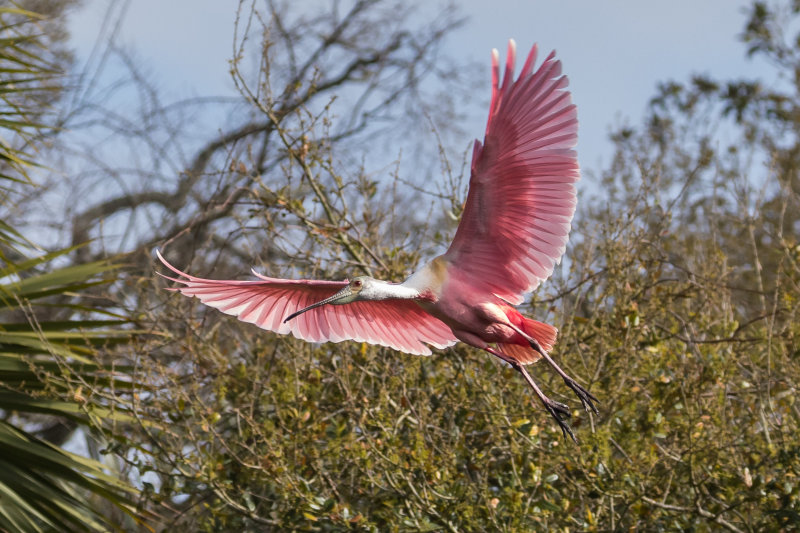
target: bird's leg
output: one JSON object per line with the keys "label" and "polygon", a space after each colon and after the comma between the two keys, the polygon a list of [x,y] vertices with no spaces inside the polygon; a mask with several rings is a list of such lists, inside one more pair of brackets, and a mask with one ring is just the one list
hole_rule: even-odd
{"label": "bird's leg", "polygon": [[569,436],[576,444],[578,442],[570,427],[564,420],[568,419],[571,415],[569,408],[564,404],[555,401],[546,396],[538,386],[522,364],[513,359],[486,345],[483,349],[507,362],[516,370],[520,372],[530,386],[534,391],[550,415],[555,419],[562,431],[565,437]]}
{"label": "bird's leg", "polygon": [[577,445],[578,442],[569,425],[564,420],[571,416],[568,406],[552,400],[544,394],[521,363],[515,361],[511,363],[513,368],[520,372],[540,399],[546,409],[556,421],[559,425],[565,437],[569,436]]}
{"label": "bird's leg", "polygon": [[587,412],[591,410],[596,414],[600,414],[593,402],[599,402],[599,400],[565,372],[560,367],[539,344],[536,340],[525,333],[518,328],[512,325],[511,327],[523,336],[528,341],[532,348],[538,352],[545,360],[563,379],[566,384],[574,391],[581,401],[584,408]]}

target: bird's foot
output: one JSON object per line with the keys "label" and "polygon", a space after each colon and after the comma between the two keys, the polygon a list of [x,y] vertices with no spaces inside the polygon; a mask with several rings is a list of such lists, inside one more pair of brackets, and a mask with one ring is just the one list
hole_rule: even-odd
{"label": "bird's foot", "polygon": [[577,444],[578,442],[570,427],[565,421],[571,417],[571,413],[568,406],[559,402],[554,401],[544,394],[522,365],[517,362],[512,362],[513,367],[520,372],[534,391],[547,411],[558,424],[565,438],[568,436]]}
{"label": "bird's foot", "polygon": [[556,418],[562,421],[567,420],[571,418],[571,413],[569,407],[565,404],[555,401],[546,396],[545,395],[542,401],[545,406],[554,418]]}
{"label": "bird's foot", "polygon": [[532,338],[529,343],[563,379],[567,386],[573,390],[580,400],[584,408],[587,412],[591,411],[598,415],[600,413],[594,403],[595,402],[599,403],[599,400],[567,374],[560,367],[544,349]]}
{"label": "bird's foot", "polygon": [[573,432],[570,427],[565,421],[571,417],[570,409],[564,404],[552,400],[546,396],[542,395],[540,398],[545,408],[548,412],[558,424],[565,438],[568,436],[577,444],[578,442]]}
{"label": "bird's foot", "polygon": [[599,402],[599,400],[582,386],[573,379],[568,376],[564,376],[564,382],[573,390],[580,400],[584,408],[587,412],[591,411],[599,415],[599,411],[593,402]]}

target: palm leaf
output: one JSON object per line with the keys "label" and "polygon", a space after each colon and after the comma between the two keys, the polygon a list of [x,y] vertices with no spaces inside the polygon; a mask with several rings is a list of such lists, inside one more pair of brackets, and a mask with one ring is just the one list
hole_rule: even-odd
{"label": "palm leaf", "polygon": [[[31,183],[25,167],[37,166],[36,161],[24,150],[30,146],[28,142],[32,135],[48,127],[37,119],[43,112],[35,95],[58,90],[57,82],[60,72],[45,59],[45,53],[36,54],[37,49],[44,52],[41,36],[31,22],[39,18],[36,14],[15,7],[0,7],[0,71],[4,80],[0,86],[0,106],[3,110],[0,120],[0,128],[5,130],[0,143],[0,179],[14,183]],[[8,142],[7,133],[13,139],[24,142]]]}
{"label": "palm leaf", "polygon": [[[134,390],[145,388],[129,378],[132,369],[124,365],[110,366],[102,362],[102,354],[125,345],[142,332],[132,328],[129,320],[86,304],[79,292],[114,279],[109,274],[119,266],[108,261],[54,268],[46,268],[61,259],[71,250],[59,250],[0,268],[0,275],[8,281],[0,285],[0,310],[22,320],[0,320],[0,409],[7,413],[49,415],[92,426],[112,422],[125,424],[136,422],[129,400]],[[51,530],[57,524],[68,524],[74,530],[103,531],[114,526],[92,506],[91,493],[132,516],[136,516],[132,496],[136,491],[104,472],[101,463],[68,453],[4,422],[0,426],[0,501],[4,502],[0,517],[0,530],[17,531]],[[39,322],[37,314],[58,312],[64,318]]]}
{"label": "palm leaf", "polygon": [[0,529],[7,531],[82,530],[105,531],[108,525],[106,519],[96,511],[85,497],[85,493],[92,493],[120,503],[120,508],[134,518],[135,503],[132,497],[134,491],[116,478],[108,474],[101,463],[72,454],[39,439],[4,422],[0,422],[0,500],[7,502],[0,507]]}
{"label": "palm leaf", "polygon": [[[123,527],[108,516],[108,510],[117,509],[141,524],[134,498],[137,492],[99,461],[75,455],[45,441],[29,432],[31,417],[57,417],[103,432],[113,423],[129,424],[135,421],[130,399],[135,389],[143,388],[132,380],[129,367],[104,363],[122,352],[140,333],[126,317],[99,307],[86,293],[114,280],[119,265],[109,260],[77,265],[70,264],[72,248],[33,254],[37,247],[6,222],[0,221],[0,411],[6,416],[0,422],[0,531],[105,531]],[[48,54],[34,21],[39,16],[17,8],[0,7],[0,139],[0,177],[6,189],[31,185],[26,169],[39,164],[32,155],[39,134],[48,128],[41,96],[58,89],[60,72],[44,59]],[[0,198],[6,202],[10,196],[4,193]]]}

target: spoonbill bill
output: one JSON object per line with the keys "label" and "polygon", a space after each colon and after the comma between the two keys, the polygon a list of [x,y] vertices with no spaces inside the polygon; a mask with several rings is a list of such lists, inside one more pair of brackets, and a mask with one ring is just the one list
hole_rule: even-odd
{"label": "spoonbill bill", "polygon": [[557,328],[524,316],[513,306],[523,303],[523,296],[549,277],[564,252],[575,207],[579,167],[574,149],[577,139],[577,113],[554,51],[534,70],[537,47],[532,48],[518,78],[514,80],[516,45],[511,39],[501,86],[498,51],[492,51],[492,95],[484,142],[474,142],[469,189],[461,220],[448,250],[422,267],[400,284],[359,276],[344,281],[276,279],[253,272],[260,280],[244,281],[203,279],[181,272],[157,253],[164,265],[182,278],[167,278],[182,285],[173,289],[260,328],[314,342],[351,340],[381,345],[412,354],[431,355],[430,347],[446,348],[460,341],[495,355],[521,374],[565,435],[577,441],[566,420],[571,415],[568,406],[546,397],[525,367],[543,358],[577,395],[585,409],[597,413],[595,397],[559,367],[549,354],[557,339]]}

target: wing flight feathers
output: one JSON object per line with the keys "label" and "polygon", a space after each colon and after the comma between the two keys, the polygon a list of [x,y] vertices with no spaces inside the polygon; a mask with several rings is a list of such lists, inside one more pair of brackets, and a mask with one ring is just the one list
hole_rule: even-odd
{"label": "wing flight feathers", "polygon": [[157,256],[165,266],[180,277],[161,276],[183,286],[170,289],[186,295],[197,297],[202,303],[264,329],[282,334],[290,333],[296,337],[311,342],[339,342],[346,340],[382,345],[404,352],[421,355],[431,355],[430,346],[445,348],[457,342],[451,330],[442,322],[426,313],[411,300],[360,301],[342,305],[327,305],[313,309],[285,323],[283,321],[289,314],[334,294],[347,285],[348,281],[294,280],[272,278],[257,274],[258,281],[212,280],[192,276],[174,267],[157,251]]}
{"label": "wing flight feathers", "polygon": [[569,79],[561,75],[561,65],[552,52],[534,72],[537,47],[531,49],[518,80],[513,79],[516,50],[514,42],[510,40],[502,85],[499,79],[499,59],[496,49],[492,55],[492,97],[484,142],[475,141],[469,190],[462,218],[452,243],[445,255],[451,266],[451,272],[488,294],[493,294],[515,304],[521,303],[524,295],[550,276],[564,252],[577,199],[575,185],[579,178],[577,155],[573,149],[577,141],[577,112],[567,88]]}

